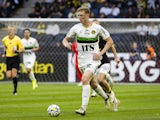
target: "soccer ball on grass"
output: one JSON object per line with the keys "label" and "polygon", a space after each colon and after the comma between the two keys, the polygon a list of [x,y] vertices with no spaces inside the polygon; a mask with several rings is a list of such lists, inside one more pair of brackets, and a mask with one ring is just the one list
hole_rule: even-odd
{"label": "soccer ball on grass", "polygon": [[53,104],[49,106],[47,110],[48,114],[52,117],[56,117],[59,116],[59,115],[61,111],[60,112],[60,107],[58,105],[54,104]]}

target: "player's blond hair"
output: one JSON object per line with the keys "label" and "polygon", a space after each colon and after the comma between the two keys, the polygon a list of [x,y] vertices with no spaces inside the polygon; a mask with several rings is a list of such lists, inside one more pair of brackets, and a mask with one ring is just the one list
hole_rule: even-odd
{"label": "player's blond hair", "polygon": [[88,7],[84,6],[83,6],[79,8],[78,7],[77,12],[83,11],[88,14],[90,14],[90,9]]}

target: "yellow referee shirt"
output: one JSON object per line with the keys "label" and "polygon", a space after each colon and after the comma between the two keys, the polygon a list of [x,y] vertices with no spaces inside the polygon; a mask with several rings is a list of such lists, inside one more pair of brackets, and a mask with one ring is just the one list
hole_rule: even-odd
{"label": "yellow referee shirt", "polygon": [[19,37],[15,35],[14,38],[10,39],[8,35],[2,39],[2,42],[5,48],[6,53],[6,57],[13,57],[18,55],[18,53],[13,53],[12,50],[14,49],[15,50],[24,49],[24,47],[22,43],[20,38]]}

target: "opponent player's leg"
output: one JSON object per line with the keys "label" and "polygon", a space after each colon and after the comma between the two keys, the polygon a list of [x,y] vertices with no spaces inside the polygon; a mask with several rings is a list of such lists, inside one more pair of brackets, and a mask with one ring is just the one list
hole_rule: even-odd
{"label": "opponent player's leg", "polygon": [[[100,84],[106,93],[109,95],[111,103],[113,103],[114,107],[113,108],[114,111],[117,111],[118,110],[118,106],[120,102],[116,97],[113,90],[111,84],[112,86],[113,84],[113,80],[109,73],[110,68],[109,64],[106,64],[102,65],[100,70],[98,74],[98,80]],[[110,81],[111,85],[110,84],[106,81]]]}
{"label": "opponent player's leg", "polygon": [[113,111],[118,111],[118,105],[120,104],[120,100],[116,98],[116,96],[113,90],[113,81],[114,81],[112,77],[111,77],[109,73],[106,73],[106,80],[109,84],[111,88],[112,88],[111,93],[109,93],[111,104],[112,102],[114,106],[113,107]]}
{"label": "opponent player's leg", "polygon": [[97,94],[95,90],[93,88],[92,90],[91,97],[97,97]]}
{"label": "opponent player's leg", "polygon": [[104,99],[105,104],[106,108],[109,108],[110,106],[108,99],[109,101],[109,97],[98,83],[97,80],[97,76],[94,76],[94,77],[91,82],[91,86],[93,90],[94,88],[94,91]]}

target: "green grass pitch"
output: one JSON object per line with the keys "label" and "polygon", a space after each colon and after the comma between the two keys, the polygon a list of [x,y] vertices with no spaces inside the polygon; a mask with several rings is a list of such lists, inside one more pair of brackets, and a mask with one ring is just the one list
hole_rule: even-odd
{"label": "green grass pitch", "polygon": [[[86,116],[81,116],[74,113],[75,109],[79,108],[81,104],[81,87],[79,87],[75,84],[65,84],[43,83],[39,83],[39,87],[34,92],[31,88],[31,83],[19,83],[18,90],[18,95],[13,97],[12,92],[13,87],[11,82],[3,83],[5,82],[0,82],[0,120],[160,120],[160,85],[150,84],[145,85],[143,84],[115,84],[114,89],[117,96],[121,101],[118,112],[109,111],[104,108],[104,102],[100,96],[95,98],[91,98],[89,103]],[[61,112],[60,116],[56,117],[50,117],[47,112],[47,109],[50,104],[56,104],[60,106]]]}

